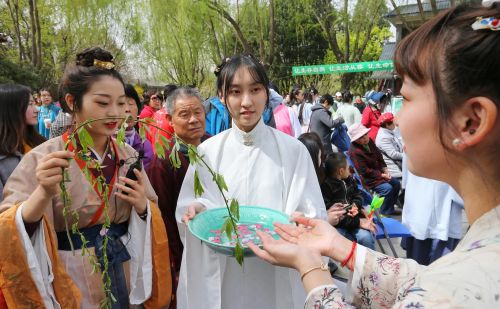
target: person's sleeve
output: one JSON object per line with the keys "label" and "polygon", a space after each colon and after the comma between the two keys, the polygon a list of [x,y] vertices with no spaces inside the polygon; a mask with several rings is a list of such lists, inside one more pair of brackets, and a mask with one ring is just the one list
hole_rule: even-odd
{"label": "person's sleeve", "polygon": [[320,114],[319,119],[323,124],[330,128],[332,128],[344,122],[343,118],[339,118],[333,119],[325,112]]}
{"label": "person's sleeve", "polygon": [[351,201],[351,203],[355,203],[357,206],[362,207],[364,202],[363,195],[361,191],[357,186],[356,181],[351,175],[348,179],[348,186],[349,184],[351,190],[350,195],[347,199]]}
{"label": "person's sleeve", "polygon": [[377,147],[386,153],[391,159],[396,160],[402,160],[403,156],[402,152],[397,151],[392,142],[390,137],[382,136],[380,137],[382,138],[376,140],[377,142]]}
{"label": "person's sleeve", "polygon": [[339,308],[346,309],[355,308],[346,302],[344,297],[336,285],[332,284],[333,285],[325,285],[319,286],[311,290],[308,295],[304,307],[306,309],[314,309],[318,308],[329,309],[335,309]]}
{"label": "person's sleeve", "polygon": [[361,120],[361,124],[364,126],[369,128],[370,126],[370,111],[368,105],[364,110],[362,114]]}
{"label": "person's sleeve", "polygon": [[362,116],[360,112],[356,107],[354,110],[354,122],[357,123],[361,123]]}
{"label": "person's sleeve", "polygon": [[289,115],[290,121],[294,134],[294,135],[297,139],[302,133],[302,129],[300,123],[296,114],[290,109],[289,110]]}
{"label": "person's sleeve", "polygon": [[420,265],[412,259],[397,259],[369,249],[358,244],[356,249],[354,270],[349,279],[348,286],[350,292],[346,299],[358,308],[392,308],[398,300],[397,294],[400,289],[426,267]]}
{"label": "person's sleeve", "polygon": [[362,177],[367,178],[375,179],[380,178],[382,173],[379,170],[370,168],[368,166],[365,158],[362,156],[354,154],[352,158],[354,164],[356,169],[360,174]]}
{"label": "person's sleeve", "polygon": [[[347,229],[354,229],[359,228],[360,224],[360,219],[358,216],[352,217],[348,215],[345,215],[339,222],[335,227]],[[361,211],[361,209],[358,210]]]}

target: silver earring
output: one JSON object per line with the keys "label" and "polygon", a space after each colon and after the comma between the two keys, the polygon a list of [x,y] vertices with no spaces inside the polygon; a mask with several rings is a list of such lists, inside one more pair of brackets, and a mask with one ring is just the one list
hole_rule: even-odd
{"label": "silver earring", "polygon": [[456,146],[460,145],[462,143],[461,139],[457,138],[455,138],[452,142],[453,145]]}

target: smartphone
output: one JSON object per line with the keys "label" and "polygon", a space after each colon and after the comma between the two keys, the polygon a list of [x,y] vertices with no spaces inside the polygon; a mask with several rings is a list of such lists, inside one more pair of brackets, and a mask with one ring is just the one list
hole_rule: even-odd
{"label": "smartphone", "polygon": [[[126,178],[128,178],[132,180],[137,180],[137,177],[134,172],[134,169],[138,169],[136,170],[140,171],[142,170],[142,161],[144,154],[144,152],[140,150],[139,155],[137,161],[130,165],[128,170],[126,174]],[[126,187],[130,187],[127,183],[126,186]],[[123,194],[127,195],[126,191],[125,193],[124,191]]]}
{"label": "smartphone", "polygon": [[347,210],[346,211],[350,210],[353,206],[353,204],[346,204],[343,208],[343,210]]}

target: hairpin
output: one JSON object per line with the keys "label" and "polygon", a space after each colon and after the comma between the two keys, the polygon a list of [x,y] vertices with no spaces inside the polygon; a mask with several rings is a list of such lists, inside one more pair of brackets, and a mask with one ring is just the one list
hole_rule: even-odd
{"label": "hairpin", "polygon": [[93,64],[96,67],[101,69],[105,69],[110,70],[114,68],[115,66],[115,64],[113,62],[109,61],[103,61],[96,59],[94,59]]}
{"label": "hairpin", "polygon": [[488,29],[495,31],[496,31],[500,30],[500,21],[498,18],[494,17],[482,18],[484,17],[478,17],[477,19],[471,26],[473,30]]}

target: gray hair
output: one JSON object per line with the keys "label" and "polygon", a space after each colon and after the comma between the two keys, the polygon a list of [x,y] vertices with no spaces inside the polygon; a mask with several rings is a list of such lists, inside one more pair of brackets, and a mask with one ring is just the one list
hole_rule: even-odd
{"label": "gray hair", "polygon": [[165,107],[169,115],[173,115],[175,111],[176,105],[175,107],[176,100],[180,97],[185,97],[189,98],[193,97],[199,100],[200,104],[202,104],[203,100],[201,96],[197,90],[193,88],[189,87],[180,87],[173,91],[166,99]]}

